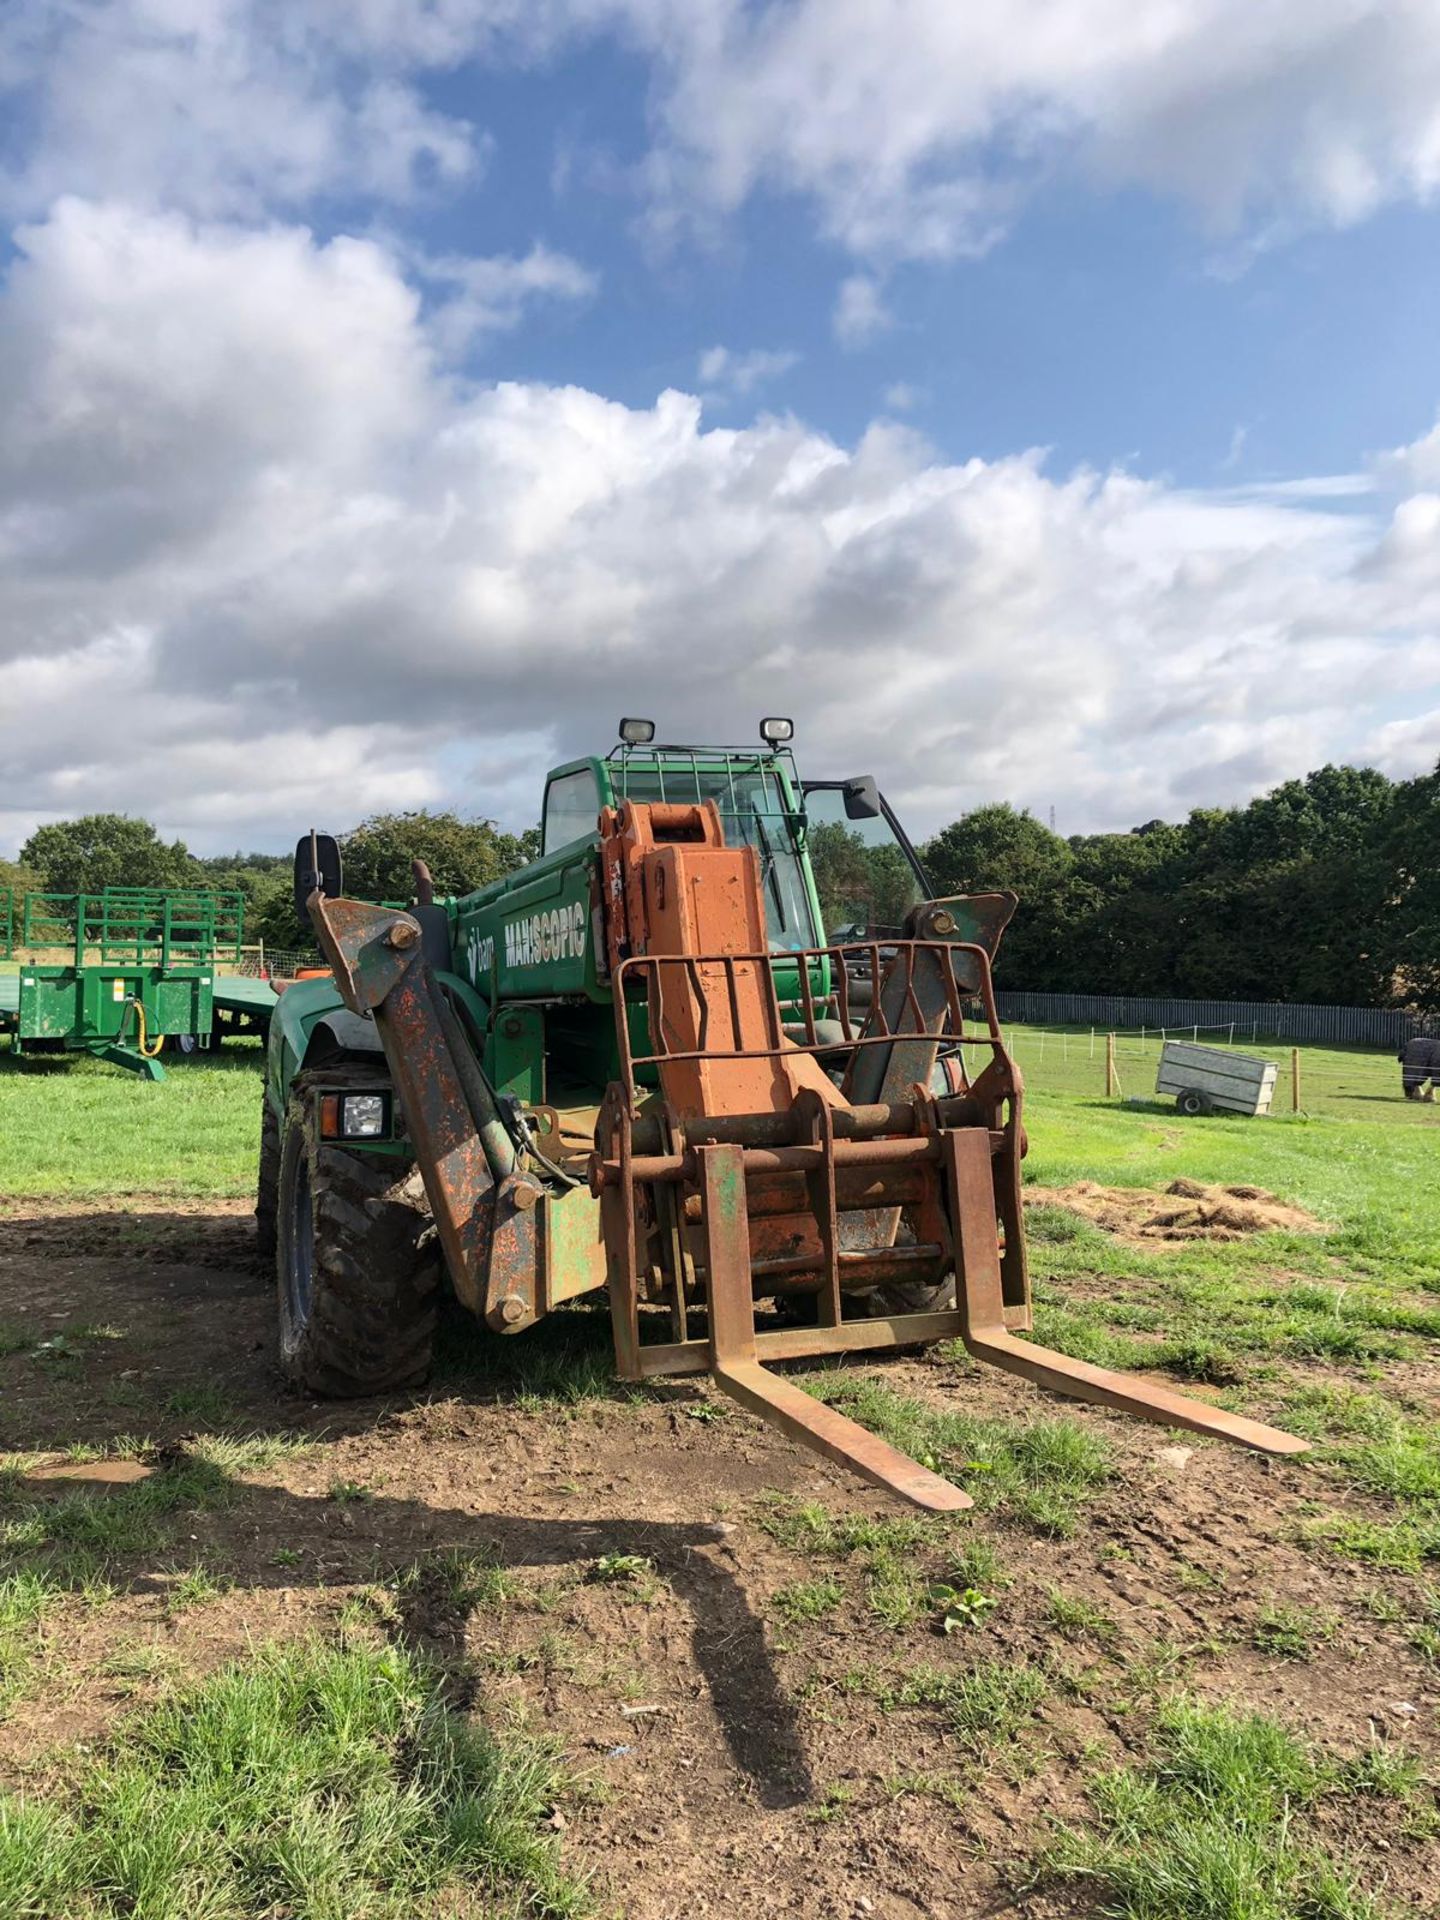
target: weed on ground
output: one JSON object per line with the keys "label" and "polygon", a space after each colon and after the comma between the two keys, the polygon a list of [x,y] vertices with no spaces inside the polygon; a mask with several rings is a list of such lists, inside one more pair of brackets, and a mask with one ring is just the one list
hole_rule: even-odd
{"label": "weed on ground", "polygon": [[1110,1452],[1100,1433],[1065,1417],[1007,1421],[936,1408],[899,1393],[875,1380],[837,1372],[815,1375],[803,1382],[811,1393],[843,1411],[925,1465],[964,1486],[983,1510],[997,1510],[1043,1533],[1061,1537],[1075,1533],[1083,1505],[1110,1476]]}
{"label": "weed on ground", "polygon": [[535,1742],[499,1742],[452,1714],[417,1658],[394,1646],[335,1645],[312,1640],[268,1649],[139,1713],[97,1751],[63,1761],[64,1783],[44,1796],[14,1795],[0,1802],[0,1913],[21,1915],[202,1916],[284,1913],[297,1920],[455,1914],[457,1899],[485,1893],[544,1915],[576,1915],[583,1904],[579,1888],[562,1874],[538,1822],[562,1784],[554,1759]]}

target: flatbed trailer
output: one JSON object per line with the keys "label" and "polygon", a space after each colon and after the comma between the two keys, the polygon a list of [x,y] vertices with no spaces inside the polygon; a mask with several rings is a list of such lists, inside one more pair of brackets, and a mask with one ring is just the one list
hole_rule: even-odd
{"label": "flatbed trailer", "polygon": [[263,1036],[268,1032],[270,1018],[279,997],[271,981],[253,975],[216,974],[212,996],[215,1015],[214,1036],[217,1041],[229,1034],[254,1033]]}
{"label": "flatbed trailer", "polygon": [[[216,974],[213,978],[211,998],[215,1019],[212,1032],[215,1041],[235,1033],[251,1033],[264,1037],[279,996],[270,982],[253,976]],[[0,974],[0,1034],[13,1033],[19,1025],[20,976],[18,972]],[[195,1036],[204,1043],[205,1035]]]}

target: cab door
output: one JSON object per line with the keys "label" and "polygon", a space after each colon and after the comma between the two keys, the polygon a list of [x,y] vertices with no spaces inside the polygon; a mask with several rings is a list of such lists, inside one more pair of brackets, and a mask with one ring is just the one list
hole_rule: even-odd
{"label": "cab door", "polygon": [[911,910],[933,896],[919,858],[871,777],[861,776],[848,780],[805,783],[804,790],[807,824],[806,843],[820,907],[822,927],[829,942],[899,935]]}

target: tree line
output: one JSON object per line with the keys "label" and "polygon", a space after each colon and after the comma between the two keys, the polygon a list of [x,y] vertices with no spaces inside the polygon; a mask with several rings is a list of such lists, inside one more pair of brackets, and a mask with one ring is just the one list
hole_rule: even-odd
{"label": "tree line", "polygon": [[[1440,771],[1396,783],[1374,769],[1327,766],[1238,807],[1194,810],[1181,824],[1154,820],[1126,832],[1062,837],[1029,814],[1002,802],[979,807],[939,832],[919,851],[937,895],[1013,888],[1022,899],[995,968],[998,984],[1016,989],[1440,1009]],[[139,818],[101,813],[37,828],[14,863],[0,862],[0,888],[98,892],[108,885],[205,886],[241,892],[246,902],[246,938],[282,948],[312,943],[292,911],[290,854],[251,853],[198,857]],[[442,810],[373,815],[343,838],[347,891],[360,898],[404,900],[411,894],[411,856],[426,859],[440,894],[470,892],[537,857],[538,829],[518,835]]]}
{"label": "tree line", "polygon": [[997,984],[1019,990],[1147,995],[1440,1010],[1440,771],[1396,783],[1373,769],[1328,765],[1238,807],[1194,810],[1182,824],[1153,820],[1128,832],[1062,837],[1028,814],[1004,804],[983,806],[940,831],[921,852],[937,894],[1012,887],[1022,898],[995,967]]}

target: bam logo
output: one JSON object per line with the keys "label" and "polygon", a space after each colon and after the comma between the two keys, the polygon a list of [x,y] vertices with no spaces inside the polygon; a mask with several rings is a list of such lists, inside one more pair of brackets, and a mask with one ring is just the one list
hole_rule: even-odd
{"label": "bam logo", "polygon": [[471,979],[479,985],[490,973],[494,957],[494,941],[492,936],[481,936],[478,929],[472,929],[468,939],[469,969]]}
{"label": "bam logo", "polygon": [[583,902],[574,902],[568,906],[535,915],[523,920],[507,924],[505,928],[505,960],[507,967],[533,966],[559,959],[583,957],[586,951],[587,933],[587,916]]}

